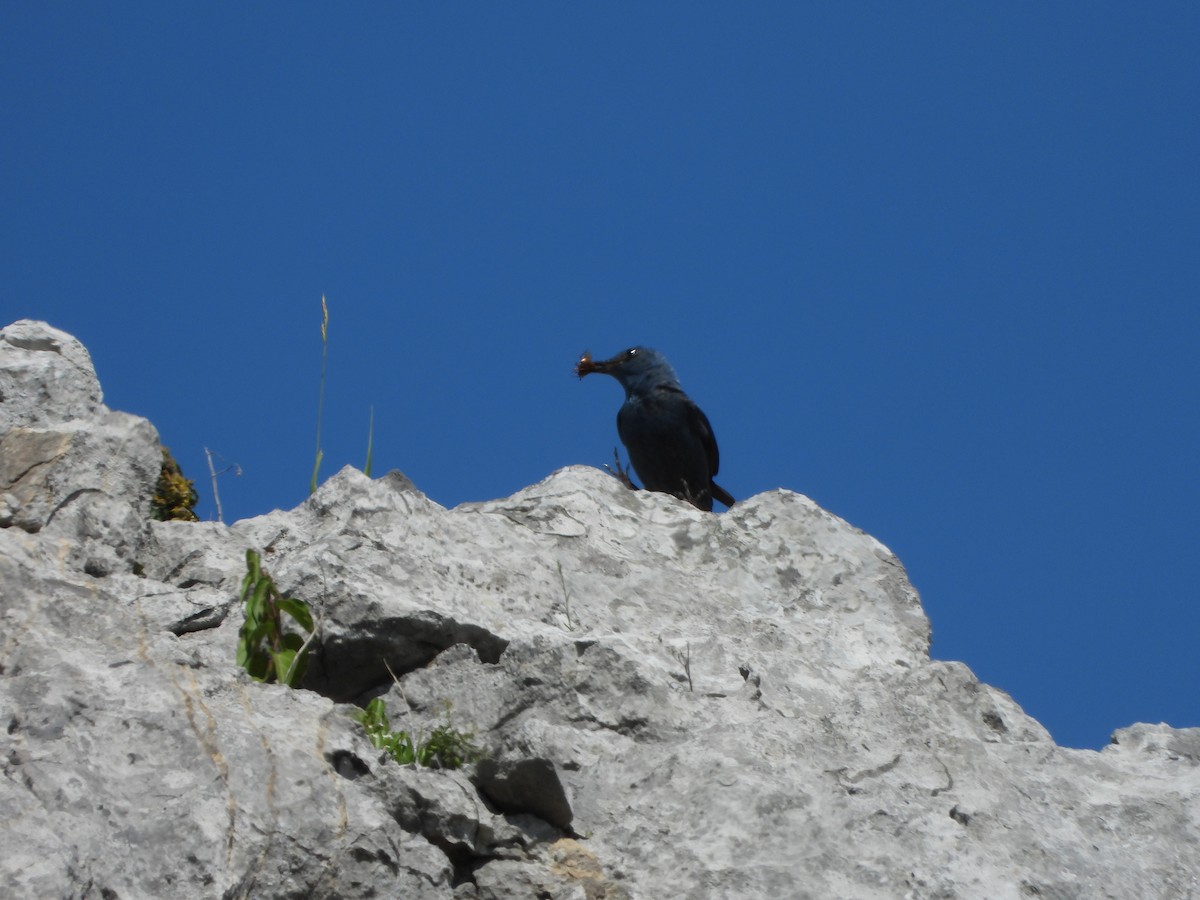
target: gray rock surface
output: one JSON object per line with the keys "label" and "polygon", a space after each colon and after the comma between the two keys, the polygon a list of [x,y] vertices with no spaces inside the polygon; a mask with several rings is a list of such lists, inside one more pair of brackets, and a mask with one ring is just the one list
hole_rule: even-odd
{"label": "gray rock surface", "polygon": [[100,576],[131,569],[134,555],[149,537],[148,517],[153,489],[162,465],[157,432],[146,420],[106,409],[88,352],[75,338],[41,323],[23,320],[0,330],[0,527],[16,527],[31,533],[44,533],[45,542],[67,558],[68,565]]}
{"label": "gray rock surface", "polygon": [[[42,323],[21,322],[0,331],[0,720],[0,897],[825,898],[1200,898],[1200,731],[1139,724],[1117,732],[1104,752],[1062,749],[1005,694],[979,682],[963,664],[929,660],[929,624],[898,560],[881,544],[794,492],[770,491],[713,516],[664,495],[631,492],[598,470],[569,467],[508,498],[444,510],[397,472],[374,481],[346,468],[300,506],[231,525],[148,522],[147,509],[159,462],[156,433],[146,421],[106,410],[85,349]],[[309,602],[319,621],[319,644],[304,691],[254,683],[233,663],[242,613],[236,597],[250,547],[284,592]],[[423,735],[446,723],[474,732],[489,760],[458,772],[400,766],[371,746],[349,712],[372,696],[384,696],[393,728]]]}

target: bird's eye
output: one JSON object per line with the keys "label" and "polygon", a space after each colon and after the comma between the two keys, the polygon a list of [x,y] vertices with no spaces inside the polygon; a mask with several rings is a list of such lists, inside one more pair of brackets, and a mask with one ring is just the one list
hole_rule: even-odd
{"label": "bird's eye", "polygon": [[626,356],[631,357],[635,356],[637,352],[637,348],[631,348],[626,351]]}

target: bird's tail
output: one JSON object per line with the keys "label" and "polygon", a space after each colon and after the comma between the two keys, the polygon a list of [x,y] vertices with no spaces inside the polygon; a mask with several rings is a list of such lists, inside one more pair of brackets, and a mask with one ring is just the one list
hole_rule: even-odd
{"label": "bird's tail", "polygon": [[711,490],[713,498],[727,507],[731,507],[735,502],[734,498],[724,489],[712,481]]}

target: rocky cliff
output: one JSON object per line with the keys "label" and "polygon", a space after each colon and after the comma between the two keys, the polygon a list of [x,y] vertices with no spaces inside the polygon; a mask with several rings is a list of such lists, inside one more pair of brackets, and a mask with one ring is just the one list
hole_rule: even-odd
{"label": "rocky cliff", "polygon": [[[879,542],[789,490],[761,494],[715,516],[663,495],[632,492],[598,470],[568,467],[507,499],[442,509],[397,472],[374,481],[346,468],[301,506],[233,524],[151,522],[148,508],[162,461],[155,430],[147,421],[106,409],[87,351],[69,335],[25,320],[0,331],[0,712],[4,779],[0,783],[0,895],[17,898],[360,897],[449,898],[1200,898],[1200,731],[1141,725],[1119,731],[1104,752],[1062,749],[1006,695],[979,682],[963,664],[929,660],[929,623],[898,559]],[[319,636],[304,690],[253,682],[235,663],[246,549],[256,549],[280,588],[312,606]],[[401,766],[374,748],[350,713],[369,697],[384,696],[393,725],[420,735],[447,721],[474,732],[489,758],[459,771]]]}

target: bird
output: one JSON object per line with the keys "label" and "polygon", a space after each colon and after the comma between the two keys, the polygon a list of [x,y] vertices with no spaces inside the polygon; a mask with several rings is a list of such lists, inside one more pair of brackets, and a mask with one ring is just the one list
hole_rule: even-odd
{"label": "bird", "polygon": [[618,434],[628,453],[634,469],[647,490],[670,494],[705,511],[711,511],[714,499],[730,508],[735,499],[712,479],[718,473],[719,460],[717,443],[708,418],[682,389],[675,371],[663,355],[650,347],[634,346],[607,360],[595,361],[589,352],[583,353],[574,370],[580,379],[591,373],[605,373],[617,379],[625,390],[625,400],[617,415]]}

